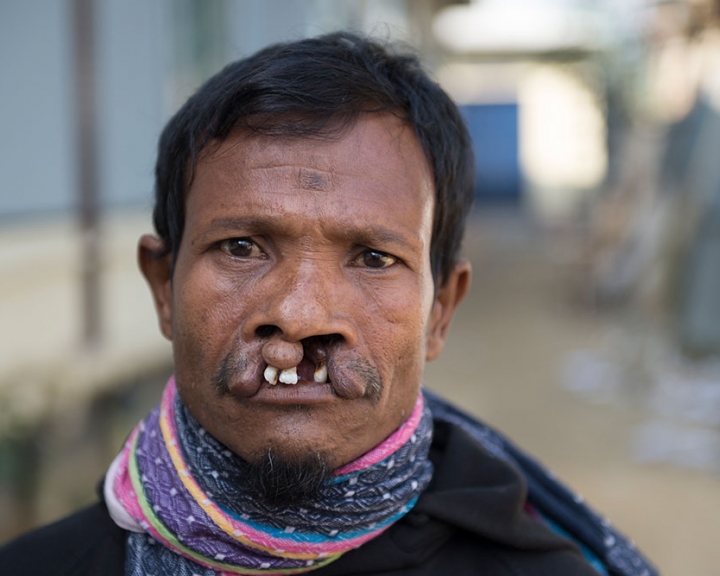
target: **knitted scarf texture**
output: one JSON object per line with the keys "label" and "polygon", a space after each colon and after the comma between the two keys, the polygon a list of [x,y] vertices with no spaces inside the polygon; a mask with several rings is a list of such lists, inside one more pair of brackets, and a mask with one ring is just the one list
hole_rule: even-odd
{"label": "knitted scarf texture", "polygon": [[420,394],[409,420],[381,444],[358,459],[338,469],[323,486],[319,499],[301,508],[272,506],[244,492],[232,481],[248,471],[248,465],[205,431],[181,403],[172,377],[165,388],[160,406],[151,412],[134,430],[108,472],[105,488],[106,501],[114,522],[129,531],[125,572],[127,576],[153,575],[208,576],[219,574],[300,574],[323,566],[380,534],[410,510],[429,483],[432,475],[432,465],[427,457],[432,438],[432,417]]}
{"label": "knitted scarf texture", "polygon": [[522,474],[529,488],[525,510],[548,524],[550,528],[577,543],[599,574],[614,576],[658,576],[654,567],[635,549],[634,545],[541,465],[492,428],[425,389],[409,419],[383,443],[355,461],[336,471],[317,502],[304,508],[275,509],[243,493],[232,481],[247,470],[247,464],[204,431],[179,401],[172,377],[165,389],[161,405],[137,426],[107,473],[104,498],[114,522],[129,532],[126,550],[125,576],[207,576],[238,574],[298,574],[319,568],[381,533],[410,510],[429,483],[433,468],[427,457],[431,441],[433,419],[461,427],[492,455],[510,463]]}

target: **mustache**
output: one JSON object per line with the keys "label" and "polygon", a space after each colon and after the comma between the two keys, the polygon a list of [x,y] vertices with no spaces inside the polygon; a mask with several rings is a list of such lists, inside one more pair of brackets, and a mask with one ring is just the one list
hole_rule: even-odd
{"label": "mustache", "polygon": [[213,378],[213,386],[217,395],[221,397],[226,396],[231,394],[230,389],[230,385],[231,381],[246,370],[249,365],[249,360],[247,356],[241,353],[238,354],[228,353],[223,359]]}
{"label": "mustache", "polygon": [[381,376],[377,368],[364,358],[358,358],[349,362],[347,366],[348,371],[357,375],[365,385],[365,392],[364,397],[374,403],[379,401],[384,387]]}
{"label": "mustache", "polygon": [[[362,382],[365,391],[363,397],[375,403],[380,399],[384,388],[384,384],[379,371],[374,365],[364,358],[355,358],[340,366],[330,354],[327,360],[329,371],[342,379],[354,378]],[[215,373],[212,381],[215,392],[220,397],[230,395],[230,384],[247,370],[251,361],[248,355],[241,352],[235,352],[231,351],[226,354]],[[331,386],[337,391],[331,378]]]}

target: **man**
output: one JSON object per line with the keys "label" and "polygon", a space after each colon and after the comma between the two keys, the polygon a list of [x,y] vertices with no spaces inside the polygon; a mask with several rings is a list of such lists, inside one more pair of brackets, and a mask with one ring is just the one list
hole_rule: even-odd
{"label": "man", "polygon": [[343,33],[271,47],[227,67],[200,89],[170,121],[161,138],[156,173],[155,227],[159,235],[141,238],[138,260],[152,290],[162,333],[172,341],[176,369],[159,407],[133,431],[104,479],[102,502],[65,520],[17,540],[0,552],[2,574],[205,575],[217,574],[418,575],[540,575],[653,574],[652,569],[620,537],[501,437],[421,388],[424,363],[440,354],[453,313],[470,285],[470,266],[458,256],[465,219],[471,204],[473,171],[468,135],[456,107],[410,56],[398,55],[373,42]]}

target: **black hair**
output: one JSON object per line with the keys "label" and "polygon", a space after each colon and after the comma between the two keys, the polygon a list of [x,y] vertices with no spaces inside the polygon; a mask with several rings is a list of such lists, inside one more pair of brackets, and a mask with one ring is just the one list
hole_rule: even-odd
{"label": "black hair", "polygon": [[348,32],[339,32],[313,38],[270,46],[249,57],[230,64],[206,82],[168,122],[160,138],[156,169],[154,223],[168,253],[176,257],[181,241],[185,218],[185,200],[200,154],[212,142],[223,142],[235,129],[244,128],[273,136],[288,137],[333,137],[352,125],[360,114],[385,111],[397,115],[412,127],[431,167],[434,179],[435,199],[431,247],[431,266],[436,285],[442,285],[457,262],[466,220],[473,199],[474,171],[470,140],[465,124],[456,106],[449,97],[423,70],[416,56]]}

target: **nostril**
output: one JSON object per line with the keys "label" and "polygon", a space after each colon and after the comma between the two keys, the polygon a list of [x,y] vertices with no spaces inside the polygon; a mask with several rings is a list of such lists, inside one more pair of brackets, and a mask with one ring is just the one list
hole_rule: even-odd
{"label": "nostril", "polygon": [[324,346],[329,347],[333,346],[333,345],[341,342],[345,339],[341,334],[337,333],[333,333],[331,334],[323,335],[316,337],[318,343]]}
{"label": "nostril", "polygon": [[269,338],[275,334],[280,329],[276,326],[272,325],[260,325],[256,330],[256,335],[261,338]]}
{"label": "nostril", "polygon": [[336,344],[343,342],[346,339],[340,334],[334,333],[332,334],[328,334],[309,337],[302,340],[303,347],[308,354],[317,362],[326,357],[329,350]]}

